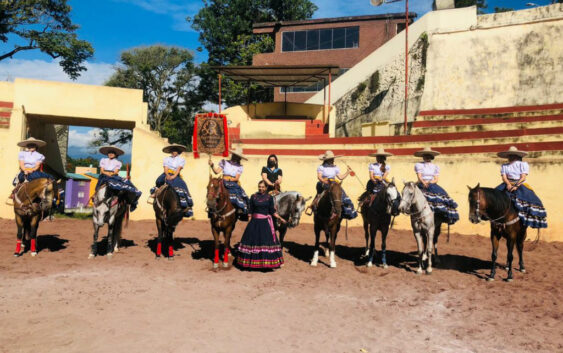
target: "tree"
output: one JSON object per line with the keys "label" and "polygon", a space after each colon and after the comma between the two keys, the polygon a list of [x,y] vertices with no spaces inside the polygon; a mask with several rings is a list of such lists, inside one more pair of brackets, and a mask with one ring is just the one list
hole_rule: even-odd
{"label": "tree", "polygon": [[131,130],[122,129],[100,128],[95,131],[94,135],[95,135],[94,139],[90,142],[89,146],[95,149],[102,146],[109,145],[123,145],[129,142],[132,138],[132,134]]}
{"label": "tree", "polygon": [[476,6],[478,10],[479,15],[480,14],[484,13],[482,9],[487,8],[486,0],[455,0],[455,7],[457,8],[473,6]]}
{"label": "tree", "polygon": [[514,11],[514,9],[513,8],[499,7],[495,7],[494,10],[495,13],[507,12]]}
{"label": "tree", "polygon": [[0,61],[12,57],[19,52],[37,49],[55,59],[60,59],[59,63],[65,73],[73,79],[79,77],[81,72],[86,70],[83,64],[87,59],[93,56],[94,50],[89,42],[78,39],[75,32],[79,27],[71,22],[70,15],[71,7],[67,4],[67,0],[0,0],[0,41],[7,43],[13,39],[13,46],[0,53]]}
{"label": "tree", "polygon": [[193,56],[190,51],[182,48],[155,45],[153,46],[136,48],[123,52],[121,56],[121,65],[105,84],[108,86],[141,89],[143,93],[143,99],[148,103],[148,121],[152,129],[162,133],[164,125],[178,106],[198,106],[198,102],[192,98],[198,82],[197,72],[193,62]]}
{"label": "tree", "polygon": [[93,157],[89,156],[85,158],[73,158],[67,155],[66,158],[66,166],[67,166],[66,170],[70,172],[74,172],[77,166],[87,167],[92,166],[97,167],[99,163],[99,161]]}
{"label": "tree", "polygon": [[[203,97],[214,102],[218,101],[217,88],[217,74],[208,66],[219,65],[251,65],[253,55],[262,52],[273,51],[274,43],[271,37],[266,35],[254,36],[252,32],[253,23],[295,20],[309,19],[318,8],[310,0],[204,0],[204,5],[193,19],[188,18],[192,23],[192,27],[200,33],[199,40],[208,53],[208,62],[202,65],[200,86],[199,90]],[[249,91],[254,92],[256,101],[263,101],[271,98],[272,94],[271,90],[256,92],[256,87],[246,87],[240,84],[236,85],[226,79],[223,91],[227,105],[241,104],[247,100]]]}

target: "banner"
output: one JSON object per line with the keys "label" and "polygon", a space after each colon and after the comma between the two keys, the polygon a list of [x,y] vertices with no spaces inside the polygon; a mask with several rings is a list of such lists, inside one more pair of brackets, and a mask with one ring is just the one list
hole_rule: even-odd
{"label": "banner", "polygon": [[194,158],[199,158],[199,153],[214,154],[221,154],[225,157],[228,157],[229,153],[229,147],[227,121],[226,115],[214,113],[205,113],[203,114],[196,114],[194,123],[193,144]]}

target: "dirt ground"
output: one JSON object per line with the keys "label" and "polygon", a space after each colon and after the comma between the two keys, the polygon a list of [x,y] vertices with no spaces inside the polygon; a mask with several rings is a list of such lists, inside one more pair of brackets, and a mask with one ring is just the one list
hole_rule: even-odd
{"label": "dirt ground", "polygon": [[[563,269],[563,243],[542,243],[524,253],[527,274],[516,272],[513,283],[501,281],[507,272],[499,267],[496,282],[487,282],[483,279],[490,266],[490,242],[485,236],[452,234],[450,244],[442,236],[439,246],[442,262],[430,276],[413,274],[415,243],[412,233],[405,231],[391,231],[387,243],[389,268],[373,267],[368,269],[359,259],[363,245],[363,231],[357,227],[349,229],[347,241],[343,230],[337,241],[337,269],[329,269],[323,256],[317,269],[309,266],[314,238],[311,225],[302,225],[288,232],[285,245],[285,267],[270,273],[240,271],[236,268],[215,272],[211,270],[212,238],[207,222],[184,221],[177,230],[175,261],[154,259],[156,227],[152,221],[131,222],[124,232],[122,250],[110,260],[103,256],[87,260],[92,237],[91,220],[59,219],[41,224],[38,241],[39,253],[34,259],[28,252],[22,258],[13,258],[16,226],[12,220],[0,220],[0,352],[351,352],[563,352],[563,290],[561,284]],[[245,224],[238,224],[233,243],[239,241]],[[502,241],[500,261],[505,263],[506,247]]]}

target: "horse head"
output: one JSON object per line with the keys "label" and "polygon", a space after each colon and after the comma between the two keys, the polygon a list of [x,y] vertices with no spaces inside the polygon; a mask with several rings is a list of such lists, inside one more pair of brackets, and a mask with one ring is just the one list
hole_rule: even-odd
{"label": "horse head", "polygon": [[400,205],[399,203],[398,210],[403,213],[409,214],[412,206],[415,201],[416,189],[417,187],[414,182],[407,182],[403,181],[404,187],[401,196]]}
{"label": "horse head", "polygon": [[300,221],[301,214],[305,211],[306,207],[306,202],[312,198],[310,197],[306,199],[302,196],[302,195],[298,193],[293,203],[293,206],[290,208],[289,221],[288,223],[290,228],[293,228],[298,226]]}
{"label": "horse head", "polygon": [[332,214],[337,216],[339,220],[341,218],[342,208],[342,198],[343,190],[339,182],[330,182],[329,188],[328,191],[329,196],[332,207]]}
{"label": "horse head", "polygon": [[221,178],[213,178],[211,175],[207,187],[207,196],[206,200],[207,208],[211,210],[216,210],[218,202],[220,201],[224,192],[224,188],[223,183]]}
{"label": "horse head", "polygon": [[480,187],[480,183],[478,183],[474,189],[469,186],[467,186],[469,190],[468,198],[469,206],[469,219],[471,223],[478,224],[481,220],[481,216],[483,215],[482,211],[486,208],[484,195]]}
{"label": "horse head", "polygon": [[389,214],[393,216],[397,216],[400,212],[399,211],[399,205],[401,201],[401,197],[396,186],[394,182],[394,177],[391,182],[387,186],[386,191],[386,196],[387,206],[386,210],[387,214]]}

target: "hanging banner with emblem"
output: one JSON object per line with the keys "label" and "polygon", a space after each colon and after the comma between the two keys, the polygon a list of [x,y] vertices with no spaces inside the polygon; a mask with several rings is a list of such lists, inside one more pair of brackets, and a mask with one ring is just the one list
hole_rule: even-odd
{"label": "hanging banner with emblem", "polygon": [[195,119],[192,145],[194,153],[194,158],[199,158],[199,153],[214,154],[221,154],[225,157],[228,157],[229,153],[229,148],[227,120],[226,116],[222,114],[212,113],[206,113],[202,114],[196,114]]}

